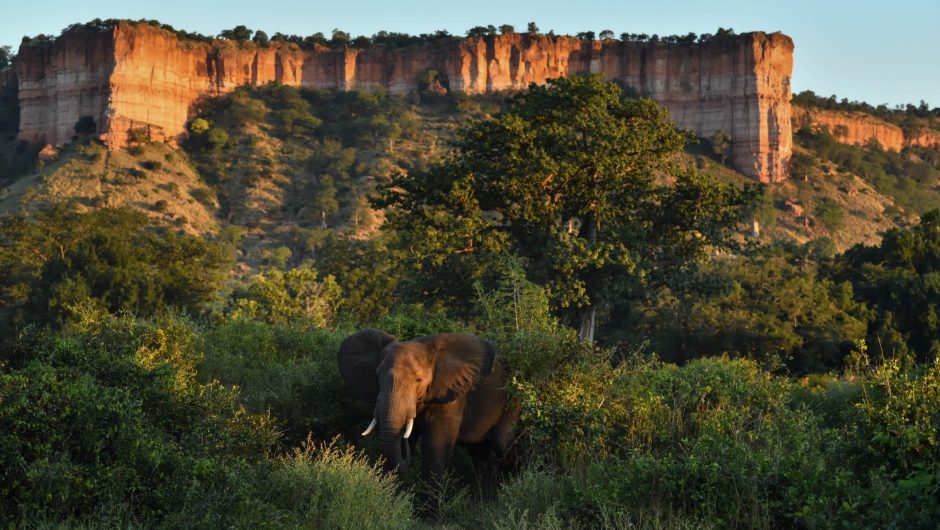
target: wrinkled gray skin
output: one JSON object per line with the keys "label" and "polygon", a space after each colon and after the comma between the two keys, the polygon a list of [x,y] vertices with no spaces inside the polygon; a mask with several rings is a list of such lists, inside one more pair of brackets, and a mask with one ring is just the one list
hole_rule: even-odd
{"label": "wrinkled gray skin", "polygon": [[[509,406],[505,389],[504,372],[494,360],[495,350],[489,342],[473,334],[449,333],[432,335],[398,343],[394,337],[378,330],[366,329],[348,337],[341,345],[338,354],[340,372],[347,385],[359,398],[375,402],[374,414],[386,470],[400,472],[407,468],[413,446],[418,443],[422,454],[422,476],[425,480],[442,475],[449,454],[457,442],[466,443],[477,466],[494,451],[501,456],[511,443],[513,423],[518,419],[518,409]],[[412,434],[407,441],[403,439],[408,421],[414,418]]]}

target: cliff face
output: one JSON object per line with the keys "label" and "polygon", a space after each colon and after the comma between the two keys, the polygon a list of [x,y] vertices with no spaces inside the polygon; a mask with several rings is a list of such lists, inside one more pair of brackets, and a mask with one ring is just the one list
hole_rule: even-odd
{"label": "cliff face", "polygon": [[912,135],[906,135],[902,128],[873,116],[859,112],[846,112],[793,106],[793,125],[797,128],[807,125],[817,129],[826,128],[838,142],[854,145],[865,145],[872,141],[878,142],[883,149],[898,151],[911,145],[937,149],[940,149],[940,132],[928,129],[924,129]]}
{"label": "cliff face", "polygon": [[179,40],[174,33],[146,25],[121,22],[105,30],[71,29],[54,42],[25,41],[17,58],[21,110],[20,139],[64,144],[72,137],[74,125],[81,116],[93,116],[103,139],[114,149],[126,145],[130,129],[147,129],[152,139],[175,139],[182,135],[194,104],[203,98],[226,93],[241,85],[272,82],[346,90],[379,85],[399,94],[415,90],[419,79],[429,70],[436,70],[449,90],[476,94],[518,89],[556,77],[580,73],[598,73],[668,107],[677,123],[706,138],[723,128],[732,138],[732,160],[741,171],[758,181],[784,180],[791,151],[790,85],[793,43],[782,34],[751,33],[698,45],[642,44],[509,34],[487,39],[472,38],[391,49],[381,46],[364,49],[302,51],[294,45],[275,43],[265,49],[221,40],[205,43]]}
{"label": "cliff face", "polygon": [[23,58],[18,57],[15,64],[17,77],[20,108],[20,125],[19,138],[28,141],[43,141],[58,144],[68,142],[74,133],[74,127],[80,116],[92,116],[100,126],[106,115],[110,93],[109,79],[114,65],[114,40],[111,35],[100,32],[78,30],[67,32],[52,44],[47,41],[34,40],[23,43],[20,48]]}

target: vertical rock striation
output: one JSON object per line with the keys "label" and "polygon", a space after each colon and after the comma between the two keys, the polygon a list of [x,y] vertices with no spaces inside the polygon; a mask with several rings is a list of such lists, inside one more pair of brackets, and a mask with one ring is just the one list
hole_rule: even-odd
{"label": "vertical rock striation", "polygon": [[67,143],[80,116],[94,117],[100,135],[112,149],[126,146],[130,130],[145,131],[153,140],[176,139],[183,134],[194,105],[202,99],[229,92],[238,86],[271,82],[345,90],[381,85],[394,93],[410,93],[429,70],[435,70],[448,90],[477,94],[519,89],[563,75],[594,73],[621,83],[633,94],[652,98],[669,109],[677,123],[707,138],[722,128],[732,136],[732,161],[746,176],[766,182],[784,180],[791,147],[790,86],[793,44],[788,36],[759,32],[714,39],[702,44],[624,43],[616,40],[584,41],[575,38],[516,34],[423,43],[402,48],[377,46],[364,50],[302,50],[293,44],[273,43],[267,47],[223,41],[200,42],[180,39],[173,33],[147,24],[121,22],[98,29],[79,26],[69,29],[57,40],[24,40],[17,59],[21,112],[20,139],[56,143]]}

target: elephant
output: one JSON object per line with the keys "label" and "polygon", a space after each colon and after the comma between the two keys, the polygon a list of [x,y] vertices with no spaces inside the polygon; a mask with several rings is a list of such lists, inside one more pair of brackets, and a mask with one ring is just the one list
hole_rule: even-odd
{"label": "elephant", "polygon": [[513,440],[515,423],[519,417],[519,408],[512,405],[505,389],[505,372],[495,358],[495,348],[486,340],[470,333],[444,333],[425,336],[402,342],[381,330],[365,329],[348,337],[342,342],[337,355],[341,377],[358,398],[375,403],[372,422],[362,435],[366,436],[378,428],[384,471],[401,473],[406,469],[416,445],[422,453],[422,481],[441,478],[446,462],[456,443],[466,445],[476,468],[485,467],[493,453],[503,457]]}

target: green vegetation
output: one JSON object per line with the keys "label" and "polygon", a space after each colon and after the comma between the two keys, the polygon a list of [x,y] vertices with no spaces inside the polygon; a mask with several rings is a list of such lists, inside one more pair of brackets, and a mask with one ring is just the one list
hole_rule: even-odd
{"label": "green vegetation", "polygon": [[75,313],[93,308],[111,312],[131,311],[140,316],[154,315],[172,307],[198,314],[213,300],[232,263],[224,246],[162,228],[149,227],[145,215],[125,210],[102,209],[85,215],[57,207],[30,217],[6,217],[0,229],[0,287],[4,303],[0,306],[5,336],[12,337],[10,326],[15,328],[28,324],[67,324]]}
{"label": "green vegetation", "polygon": [[[919,223],[889,230],[880,244],[837,252],[832,239],[750,246],[740,221],[774,219],[773,195],[744,184],[712,160],[720,151],[681,152],[685,138],[650,101],[624,98],[616,87],[591,77],[560,80],[505,101],[424,95],[420,104],[378,91],[344,93],[277,86],[243,88],[207,104],[192,122],[185,153],[142,139],[132,152],[110,152],[86,138],[15,184],[33,183],[48,195],[64,182],[147,191],[136,211],[72,203],[43,208],[17,196],[23,211],[0,225],[0,527],[325,528],[932,528],[940,517],[940,366],[940,210],[930,211],[929,181],[911,183],[926,164],[936,171],[937,157],[924,150],[899,154],[835,145],[823,134],[801,133],[799,193],[814,193],[822,163],[833,163],[872,182],[893,177],[897,200],[922,213]],[[496,495],[480,495],[467,455],[458,448],[450,478],[425,490],[412,473],[396,479],[380,474],[377,445],[360,437],[372,407],[351,399],[338,374],[335,351],[348,334],[368,325],[404,338],[449,331],[477,332],[493,341],[522,415],[518,438]],[[845,230],[857,214],[842,201],[810,195],[806,213],[829,233]],[[199,233],[167,219],[183,203],[215,210],[225,225]],[[368,203],[379,185],[387,222],[379,232]],[[597,322],[594,342],[584,341],[583,315]],[[140,213],[161,203],[166,215]],[[453,152],[436,146],[452,137]]]}
{"label": "green vegetation", "polygon": [[12,51],[10,46],[0,46],[0,70],[4,69],[8,67],[12,64],[15,59],[15,55]]}
{"label": "green vegetation", "polygon": [[[246,411],[237,389],[214,381],[198,383],[203,355],[199,345],[209,344],[211,360],[227,345],[224,328],[207,336],[191,321],[176,316],[148,322],[127,317],[89,316],[66,334],[28,333],[19,339],[14,355],[0,369],[0,448],[0,519],[6,524],[125,527],[154,525],[171,528],[256,527],[403,528],[411,520],[410,499],[391,479],[381,476],[361,453],[326,442],[305,442],[275,457],[271,452],[282,438],[278,417]],[[227,360],[235,360],[236,351],[226,350]]]}
{"label": "green vegetation", "polygon": [[[331,233],[355,234],[371,232],[376,219],[366,200],[377,183],[388,179],[393,172],[410,168],[435,152],[420,148],[427,143],[415,109],[400,96],[389,96],[384,91],[342,92],[271,85],[258,88],[242,87],[226,97],[207,102],[199,117],[189,124],[190,135],[186,147],[196,168],[218,197],[220,213],[232,223],[252,231],[264,228],[269,244],[250,260],[255,262],[266,259],[264,252],[272,252],[278,247],[286,247],[291,253],[286,263],[298,264],[313,257]],[[272,210],[278,212],[277,226],[264,226]]]}
{"label": "green vegetation", "polygon": [[837,260],[834,277],[851,281],[860,300],[877,309],[877,315],[869,324],[868,341],[874,353],[883,359],[895,359],[909,367],[915,362],[923,363],[940,356],[940,262],[940,210],[935,210],[923,216],[919,225],[910,230],[893,229],[886,234],[881,244],[875,247],[855,246]]}
{"label": "green vegetation", "polygon": [[[901,153],[883,150],[875,142],[864,148],[840,143],[827,131],[813,131],[804,127],[797,131],[795,138],[796,144],[809,150],[819,159],[833,162],[843,171],[854,173],[869,183],[881,193],[895,200],[898,205],[920,214],[940,207],[940,161],[934,151],[921,148],[909,148]],[[799,167],[797,173],[806,174],[805,160],[796,161]]]}
{"label": "green vegetation", "polygon": [[528,276],[548,289],[557,308],[581,308],[582,336],[592,337],[597,304],[610,303],[611,296],[623,296],[624,285],[637,282],[641,276],[681,274],[684,268],[694,265],[709,249],[730,248],[733,233],[754,190],[739,191],[692,174],[679,174],[674,184],[666,187],[656,182],[656,172],[673,170],[669,159],[680,151],[685,140],[663,110],[650,100],[622,99],[620,89],[597,76],[560,78],[515,97],[506,111],[464,128],[453,157],[424,171],[400,175],[385,186],[376,207],[390,209],[385,229],[402,234],[401,246],[411,249],[413,274],[407,281],[421,298],[441,299],[457,311],[461,300],[468,300],[473,281],[483,279],[503,253],[513,253],[524,258]]}
{"label": "green vegetation", "polygon": [[[521,468],[505,479],[495,499],[479,499],[460,474],[439,490],[437,522],[458,528],[557,527],[642,527],[772,528],[782,526],[927,528],[940,515],[931,499],[937,494],[940,369],[932,362],[904,372],[895,360],[870,368],[863,348],[844,375],[819,375],[800,382],[768,373],[749,360],[702,359],[678,368],[636,353],[611,364],[608,350],[595,350],[550,316],[544,291],[518,277],[519,268],[503,277],[499,289],[478,294],[480,317],[471,324],[495,339],[513,374],[511,390],[523,406],[523,435],[516,447]],[[335,365],[335,349],[346,332],[262,323],[238,318],[207,327],[178,316],[149,320],[88,314],[68,331],[23,334],[0,370],[0,457],[5,488],[0,495],[4,523],[193,528],[211,526],[403,528],[413,526],[412,478],[400,482],[380,476],[371,460],[375,447],[359,453],[348,446],[371,411],[346,396]],[[452,325],[429,313],[411,311],[375,324],[400,333],[447,330]]]}

